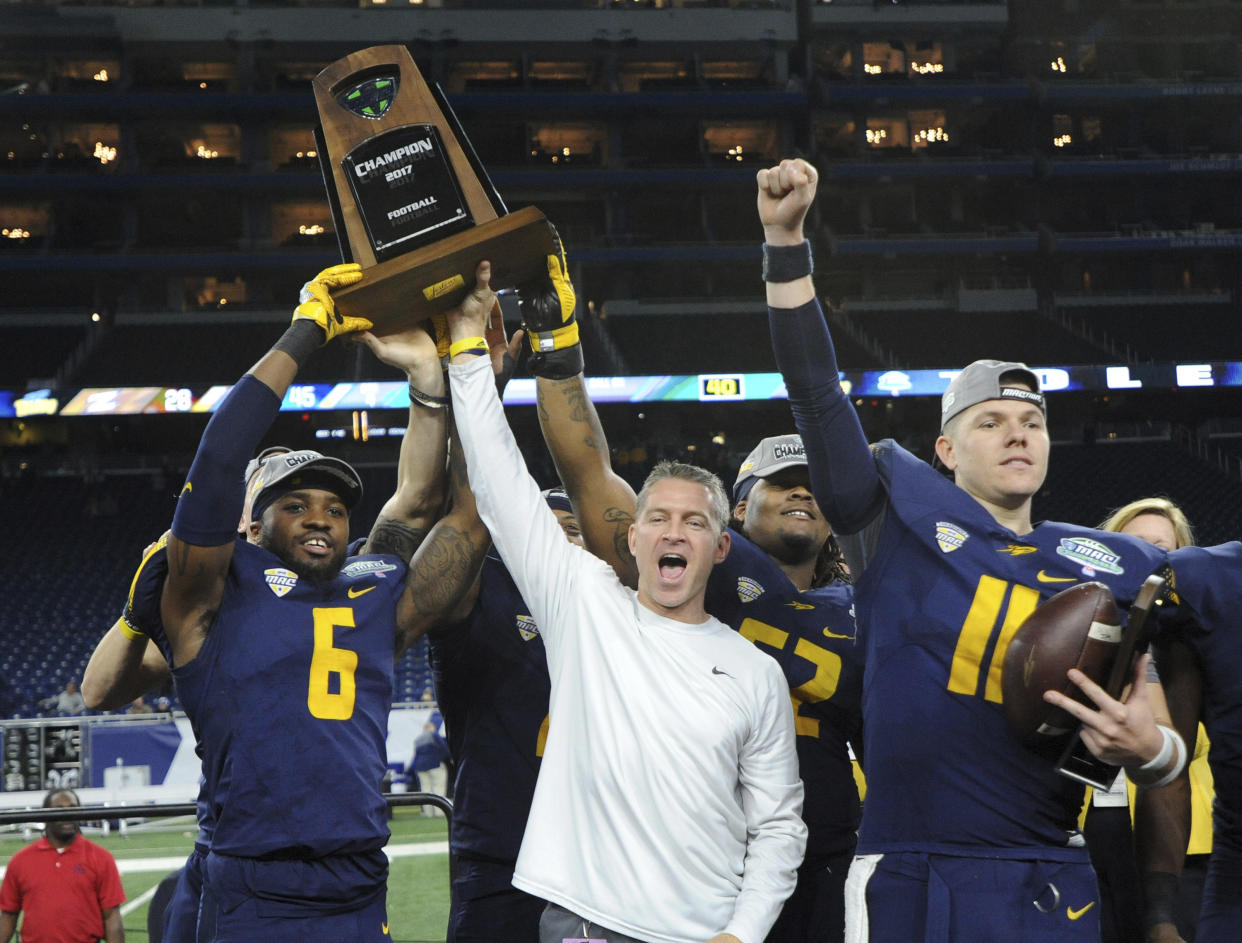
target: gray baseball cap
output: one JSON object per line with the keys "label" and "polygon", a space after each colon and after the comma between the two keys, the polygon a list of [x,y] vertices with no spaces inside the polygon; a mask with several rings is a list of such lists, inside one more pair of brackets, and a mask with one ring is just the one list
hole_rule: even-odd
{"label": "gray baseball cap", "polygon": [[[942,397],[941,429],[953,418],[968,408],[979,403],[996,399],[1025,401],[1037,405],[1046,415],[1046,406],[1037,375],[1023,363],[991,360],[977,360],[965,368],[953,378]],[[1031,391],[1001,385],[1002,376],[1030,385]]]}
{"label": "gray baseball cap", "polygon": [[248,463],[243,475],[243,481],[250,482],[252,478],[266,463],[272,456],[288,453],[294,450],[287,447],[277,445],[268,447],[263,450]]}
{"label": "gray baseball cap", "polygon": [[733,489],[733,498],[735,503],[745,498],[757,479],[764,478],[784,469],[808,464],[802,439],[797,433],[763,438],[741,464]]}
{"label": "gray baseball cap", "polygon": [[362,496],[363,488],[359,475],[348,463],[313,450],[298,450],[270,456],[264,462],[252,487],[255,493],[251,519],[258,520],[267,507],[282,494],[298,488],[320,488],[338,495],[347,508],[352,509]]}

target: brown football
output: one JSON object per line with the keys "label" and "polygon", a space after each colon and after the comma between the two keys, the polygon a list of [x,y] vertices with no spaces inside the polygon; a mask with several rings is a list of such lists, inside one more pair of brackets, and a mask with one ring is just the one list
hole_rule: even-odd
{"label": "brown football", "polygon": [[1077,729],[1078,721],[1063,710],[1042,700],[1046,690],[1057,690],[1089,706],[1095,706],[1067,676],[1067,669],[1076,667],[1101,686],[1105,686],[1119,650],[1122,637],[1121,619],[1111,590],[1100,582],[1086,582],[1061,592],[1041,604],[1020,624],[1004,656],[1002,679],[1003,708],[1012,731],[1028,746],[1039,746]]}

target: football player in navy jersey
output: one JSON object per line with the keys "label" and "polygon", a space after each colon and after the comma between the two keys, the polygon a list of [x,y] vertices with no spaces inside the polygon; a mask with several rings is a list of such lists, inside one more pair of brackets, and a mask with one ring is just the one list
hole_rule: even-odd
{"label": "football player in navy jersey", "polygon": [[[169,680],[170,644],[160,621],[160,597],[167,569],[166,538],[145,550],[143,562],[131,585],[124,614],[98,644],[83,681],[95,706],[107,709]],[[214,815],[204,786],[199,798],[200,835],[164,914],[164,938],[172,941],[193,940],[202,883],[201,868],[209,847]],[[400,514],[409,494],[416,493],[425,444],[413,433],[404,440],[398,464],[398,491],[384,507],[370,539],[374,545],[385,539],[400,548],[407,533]],[[419,365],[420,360],[430,364],[436,359],[434,345],[421,328],[379,338],[367,332],[360,337],[382,361],[406,371],[414,385],[430,368]],[[248,463],[243,477],[245,488],[238,538],[258,539],[251,531],[251,506],[263,484],[258,473],[268,461],[291,450],[280,445],[267,448]],[[438,573],[430,582],[422,581],[421,606],[412,637],[443,614],[427,589],[438,585]],[[415,429],[428,403],[411,392],[411,427]],[[203,909],[199,933],[211,939],[214,906]],[[365,540],[359,539],[348,548],[349,555],[363,552]],[[410,579],[418,580],[417,573],[429,571],[426,563]]]}
{"label": "football player in navy jersey", "polygon": [[[1097,891],[1085,848],[1070,836],[1084,791],[1010,734],[1001,707],[1000,669],[1011,634],[1040,601],[1081,580],[1105,581],[1122,606],[1129,604],[1148,575],[1164,566],[1164,552],[1134,538],[1048,522],[1032,525],[1031,500],[1047,473],[1049,439],[1038,378],[1022,364],[979,360],[956,376],[942,399],[942,430],[935,453],[953,476],[952,482],[890,440],[869,447],[853,408],[841,388],[835,355],[811,277],[811,255],[801,227],[816,191],[817,173],[806,161],[790,160],[758,173],[758,211],[765,232],[764,267],[773,343],[807,453],[815,496],[839,536],[854,579],[859,631],[866,650],[863,704],[867,803],[846,893],[850,938],[885,943],[934,938],[945,941],[1099,940]],[[1156,726],[1146,695],[1144,656],[1126,701],[1115,701],[1075,670],[1069,676],[1100,709],[1093,710],[1051,691],[1044,697],[1083,721],[1082,740],[1095,756],[1124,767],[1137,782],[1155,783],[1176,772],[1185,753],[1174,731]]]}
{"label": "football player in navy jersey", "polygon": [[394,659],[433,622],[434,592],[406,567],[440,509],[445,436],[444,382],[433,338],[415,331],[382,342],[418,346],[418,364],[409,370],[412,406],[403,476],[359,556],[347,558],[349,512],[361,494],[361,481],[346,463],[308,450],[269,458],[255,482],[250,544],[232,539],[243,502],[242,470],[301,364],[317,347],[339,336],[369,329],[368,321],[337,315],[329,292],[361,278],[358,265],[329,268],[306,286],[289,331],[235,386],[208,425],[174,515],[160,610],[180,695],[198,737],[217,826],[205,867],[204,905],[216,910],[216,940],[387,939],[385,843],[389,834],[380,784],[386,770],[385,741]]}
{"label": "football player in navy jersey", "polygon": [[796,887],[767,938],[770,943],[841,940],[844,928],[844,885],[856,842],[859,802],[848,746],[861,740],[861,652],[854,619],[852,586],[845,580],[835,541],[811,491],[804,447],[797,434],[764,438],[742,463],[733,489],[735,538],[729,557],[716,568],[708,585],[707,609],[777,659],[786,675],[795,709],[799,769],[806,791],[802,816],[808,827],[808,844]]}
{"label": "football player in navy jersey", "polygon": [[[546,654],[538,627],[499,556],[493,550],[483,560],[481,572],[446,623],[428,633],[429,655],[438,705],[444,717],[449,747],[456,769],[450,843],[454,866],[446,943],[537,943],[544,901],[512,887],[514,869],[533,795],[547,731],[550,686]],[[462,528],[468,553],[485,552],[491,541],[478,516],[470,490],[454,488],[453,509],[445,519]],[[543,492],[546,502],[556,515],[567,540],[580,546],[583,542],[567,496],[560,488]],[[459,573],[445,573],[448,584],[460,582]],[[427,544],[438,537],[434,529]]]}
{"label": "football player in navy jersey", "polygon": [[[842,940],[844,929],[844,883],[855,845],[860,803],[849,754],[849,742],[860,733],[861,651],[856,639],[851,589],[843,574],[829,527],[812,496],[804,448],[796,434],[764,438],[741,465],[732,493],[735,504],[731,551],[709,576],[705,604],[708,612],[739,632],[778,661],[786,677],[795,709],[799,770],[806,791],[802,816],[808,828],[806,853],[794,891],[766,939],[774,943]],[[537,379],[538,414],[546,442],[579,517],[588,548],[611,564],[628,585],[636,585],[635,564],[625,541],[636,508],[633,489],[613,471],[605,434],[587,392],[574,312],[576,298],[566,270],[554,264],[546,281],[520,289],[522,314],[531,348],[529,367]]]}
{"label": "football player in navy jersey", "polygon": [[[1155,642],[1162,681],[1172,714],[1191,732],[1200,720],[1211,740],[1208,756],[1215,792],[1212,808],[1212,846],[1194,940],[1200,943],[1223,943],[1236,940],[1242,923],[1242,713],[1242,635],[1237,630],[1238,614],[1242,607],[1242,543],[1235,541],[1212,547],[1182,547],[1169,555],[1176,574],[1177,610]],[[1162,860],[1149,856],[1144,877],[1147,902],[1147,940],[1151,943],[1174,943],[1179,940],[1176,924],[1177,885],[1191,828],[1190,790],[1185,784],[1171,795],[1178,800],[1164,822],[1172,836],[1164,845]]]}

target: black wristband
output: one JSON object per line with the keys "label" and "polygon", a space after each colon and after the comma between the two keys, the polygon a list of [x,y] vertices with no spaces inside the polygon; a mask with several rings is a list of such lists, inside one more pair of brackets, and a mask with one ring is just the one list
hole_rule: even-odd
{"label": "black wristband", "polygon": [[776,246],[763,243],[763,268],[762,277],[765,282],[790,282],[812,274],[813,264],[811,245],[807,239],[800,244],[791,246]]}
{"label": "black wristband", "polygon": [[1165,872],[1148,872],[1143,875],[1143,886],[1145,902],[1144,926],[1149,928],[1158,924],[1175,924],[1180,880],[1178,875]]}
{"label": "black wristband", "polygon": [[451,401],[451,397],[447,395],[435,395],[424,392],[415,387],[412,383],[408,383],[408,394],[412,404],[418,404],[428,408],[437,409],[447,408]]}
{"label": "black wristband", "polygon": [[325,334],[322,328],[309,319],[300,318],[295,320],[271,349],[284,351],[300,366],[320,347],[325,343]]}
{"label": "black wristband", "polygon": [[528,359],[528,369],[533,376],[557,380],[570,378],[584,372],[584,361],[580,343],[568,347],[546,352],[533,352]]}

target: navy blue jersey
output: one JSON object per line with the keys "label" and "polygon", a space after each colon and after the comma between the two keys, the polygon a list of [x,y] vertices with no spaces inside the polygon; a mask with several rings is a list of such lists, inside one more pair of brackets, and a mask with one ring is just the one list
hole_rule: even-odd
{"label": "navy blue jersey", "polygon": [[236,544],[219,609],[196,659],[173,670],[180,696],[199,740],[207,785],[216,820],[212,852],[230,856],[313,858],[378,850],[387,841],[386,807],[379,788],[386,771],[386,735],[393,679],[396,603],[404,587],[406,565],[397,557],[376,555],[348,558],[336,578],[319,585],[298,577],[268,550],[240,541]]}
{"label": "navy blue jersey", "polygon": [[1055,773],[1052,762],[1025,748],[1009,730],[1000,704],[1003,655],[1017,627],[1039,602],[1083,580],[1097,580],[1109,586],[1123,608],[1131,602],[1147,576],[1164,563],[1164,551],[1127,536],[1045,521],[1021,538],[1002,526],[969,494],[888,439],[875,448],[876,465],[889,498],[875,556],[855,585],[857,612],[866,652],[863,708],[867,802],[859,842],[860,853],[906,850],[957,854],[965,846],[1016,847],[1064,845],[1083,797],[1082,785]]}
{"label": "navy blue jersey", "polygon": [[454,854],[476,856],[510,862],[516,860],[532,799],[546,730],[550,687],[544,643],[526,605],[501,561],[492,553],[484,560],[478,601],[464,622],[430,634],[430,655],[437,701],[445,721],[448,745],[457,768],[450,845]]}
{"label": "navy blue jersey", "polygon": [[1178,633],[1194,650],[1203,681],[1203,721],[1211,741],[1209,760],[1215,787],[1213,856],[1224,843],[1236,860],[1242,856],[1242,625],[1242,544],[1236,541],[1210,548],[1188,547],[1172,552],[1169,558],[1176,576],[1175,587],[1181,609],[1189,608],[1190,621],[1181,623]]}
{"label": "navy blue jersey", "polygon": [[802,816],[808,828],[807,855],[822,855],[852,847],[858,823],[859,801],[846,741],[859,732],[862,677],[862,650],[855,627],[852,586],[838,582],[801,593],[769,554],[737,531],[731,531],[732,547],[726,559],[711,571],[704,605],[709,613],[739,632],[778,661],[789,685],[794,706],[800,774],[806,789]]}

